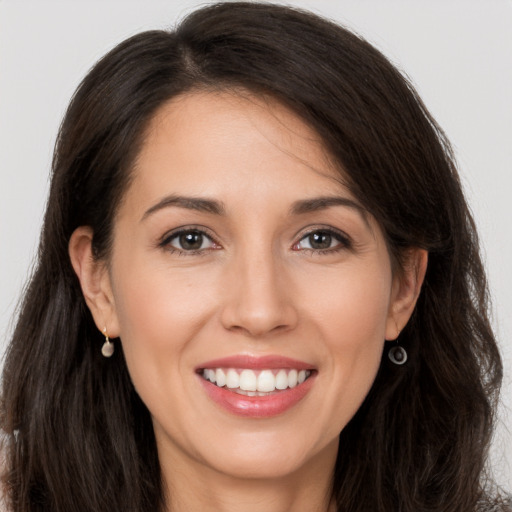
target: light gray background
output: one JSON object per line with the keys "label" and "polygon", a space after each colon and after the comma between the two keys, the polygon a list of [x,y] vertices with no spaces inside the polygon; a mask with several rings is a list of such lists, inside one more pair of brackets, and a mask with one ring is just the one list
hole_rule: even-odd
{"label": "light gray background", "polygon": [[[494,323],[504,355],[505,377],[499,426],[493,445],[493,465],[497,481],[512,491],[512,341],[512,230],[511,226],[512,144],[512,0],[447,1],[443,0],[344,0],[332,1],[297,0],[288,3],[311,9],[352,27],[376,45],[412,79],[428,107],[449,136],[456,150],[464,186],[479,227],[494,301]],[[66,106],[76,86],[96,60],[125,37],[146,29],[168,27],[194,7],[205,3],[192,0],[164,1],[82,1],[0,0],[0,351],[4,348],[12,328],[11,318],[34,257],[47,192],[49,167],[55,136]]]}

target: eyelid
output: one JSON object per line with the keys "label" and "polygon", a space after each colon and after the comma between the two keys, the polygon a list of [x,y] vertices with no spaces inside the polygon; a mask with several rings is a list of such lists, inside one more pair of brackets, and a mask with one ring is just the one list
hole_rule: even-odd
{"label": "eyelid", "polygon": [[[191,254],[204,253],[211,250],[222,248],[216,237],[209,228],[201,225],[184,225],[173,229],[165,233],[158,241],[158,246],[172,252],[177,252]],[[292,249],[307,252],[328,253],[353,248],[353,242],[350,236],[338,229],[331,226],[319,225],[305,227],[295,238],[297,241],[293,243]],[[189,232],[197,232],[208,238],[216,247],[203,249],[191,250],[187,251],[171,246],[170,241],[180,235]],[[332,235],[340,244],[332,248],[322,249],[304,248],[296,249],[296,247],[302,240],[316,232],[323,232]]]}
{"label": "eyelid", "polygon": [[208,238],[216,246],[215,249],[220,248],[221,244],[217,241],[216,237],[209,228],[199,225],[185,225],[173,229],[165,233],[158,241],[158,246],[170,250],[169,247],[176,252],[186,252],[190,254],[212,250],[211,248],[186,251],[170,246],[171,240],[184,233],[193,232],[197,232]]}
{"label": "eyelid", "polygon": [[294,248],[305,238],[316,232],[323,232],[332,235],[335,239],[339,241],[340,245],[332,248],[322,249],[305,248],[303,249],[294,249],[304,251],[324,253],[334,252],[343,249],[351,249],[353,246],[353,242],[350,236],[338,229],[331,226],[319,225],[309,226],[299,234],[297,235],[296,239],[297,241],[293,243],[292,248]]}

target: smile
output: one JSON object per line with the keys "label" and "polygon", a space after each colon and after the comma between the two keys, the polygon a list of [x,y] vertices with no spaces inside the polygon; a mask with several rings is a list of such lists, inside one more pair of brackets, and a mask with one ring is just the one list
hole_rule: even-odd
{"label": "smile", "polygon": [[314,386],[318,376],[318,369],[310,363],[278,355],[254,356],[241,354],[205,362],[196,368],[196,373],[202,388],[210,400],[222,410],[240,417],[258,419],[276,417],[294,408],[304,400]]}
{"label": "smile", "polygon": [[207,368],[202,370],[201,374],[204,379],[216,385],[217,387],[227,389],[238,394],[248,396],[265,396],[285,390],[294,388],[304,382],[311,374],[311,370],[297,369],[264,369],[260,370],[246,369],[222,368]]}

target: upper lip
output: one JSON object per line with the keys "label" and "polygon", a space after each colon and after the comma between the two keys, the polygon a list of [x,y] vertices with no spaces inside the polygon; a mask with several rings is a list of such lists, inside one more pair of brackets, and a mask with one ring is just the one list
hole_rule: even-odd
{"label": "upper lip", "polygon": [[280,355],[274,355],[256,356],[244,354],[234,355],[205,362],[196,367],[196,371],[214,368],[230,368],[255,369],[286,369],[309,370],[313,370],[314,366],[310,363],[294,359]]}

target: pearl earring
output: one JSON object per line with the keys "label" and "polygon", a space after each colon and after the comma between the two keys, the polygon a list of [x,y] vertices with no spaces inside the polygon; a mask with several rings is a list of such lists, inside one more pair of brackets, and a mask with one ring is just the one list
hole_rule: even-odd
{"label": "pearl earring", "polygon": [[107,358],[111,357],[113,355],[114,351],[114,345],[110,340],[107,331],[106,326],[103,331],[103,333],[105,337],[105,341],[102,347],[101,351],[103,356]]}

